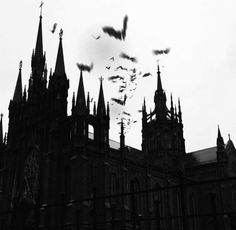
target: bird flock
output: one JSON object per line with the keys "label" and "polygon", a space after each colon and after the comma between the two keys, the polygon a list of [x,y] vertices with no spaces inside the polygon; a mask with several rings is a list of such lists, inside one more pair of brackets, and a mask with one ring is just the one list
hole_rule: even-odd
{"label": "bird flock", "polygon": [[[111,84],[115,84],[118,89],[118,97],[111,97],[110,102],[111,106],[119,106],[120,108],[115,118],[117,120],[116,124],[120,125],[122,119],[125,129],[125,133],[130,129],[131,125],[137,123],[137,120],[132,119],[133,114],[129,112],[125,111],[126,105],[128,101],[133,97],[137,88],[139,79],[146,78],[153,75],[149,72],[143,72],[137,69],[138,58],[130,55],[122,51],[117,57],[113,56],[109,58],[109,64],[105,65],[104,69],[110,76],[106,78]],[[111,26],[106,26],[102,27],[102,33],[99,35],[92,35],[91,38],[98,42],[104,36],[109,36],[109,38],[114,39],[121,41],[125,41],[127,35],[128,17],[126,14],[123,20],[123,25],[122,29],[116,29]],[[84,71],[91,72],[95,66],[92,60],[90,64],[86,64],[77,62],[76,65],[80,71]],[[152,54],[156,56],[159,55],[164,55],[170,53],[170,47],[165,49],[158,49],[152,50]],[[121,65],[115,66],[115,61],[118,59],[123,59],[124,63],[126,63],[126,66]],[[50,31],[53,35],[57,28],[58,23],[54,23]],[[90,98],[90,102],[92,102],[94,98]],[[138,110],[137,112],[142,112],[142,110]],[[132,68],[130,67],[132,64]]]}

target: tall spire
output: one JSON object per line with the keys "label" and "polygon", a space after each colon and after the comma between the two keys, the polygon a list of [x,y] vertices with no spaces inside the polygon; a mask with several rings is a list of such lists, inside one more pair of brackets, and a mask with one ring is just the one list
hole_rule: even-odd
{"label": "tall spire", "polygon": [[22,80],[21,73],[22,65],[22,61],[20,61],[19,68],[19,72],[16,85],[13,98],[13,101],[17,102],[21,101],[22,97]]}
{"label": "tall spire", "polygon": [[42,57],[43,55],[43,47],[42,32],[42,13],[40,13],[39,22],[38,32],[37,37],[35,51],[35,56]]}
{"label": "tall spire", "polygon": [[80,71],[80,79],[78,89],[76,102],[76,106],[78,106],[80,108],[85,108],[85,96],[84,87],[83,80],[82,71]]}
{"label": "tall spire", "polygon": [[225,147],[223,138],[222,138],[219,126],[218,124],[218,128],[217,143],[217,157],[218,161],[225,160],[226,160]]}
{"label": "tall spire", "polygon": [[144,99],[142,109],[143,112],[146,112],[146,107],[145,96]]}
{"label": "tall spire", "polygon": [[161,71],[160,73],[159,62],[158,64],[157,77],[158,77],[157,84],[157,90],[158,92],[162,92],[163,91],[162,86],[161,77],[160,75]]}
{"label": "tall spire", "polygon": [[3,128],[2,119],[3,115],[1,112],[0,117],[0,144],[3,144],[4,143],[3,136]]}
{"label": "tall spire", "polygon": [[224,147],[224,142],[222,137],[221,134],[220,129],[218,124],[218,131],[217,142],[217,146],[219,146],[223,145]]}
{"label": "tall spire", "polygon": [[182,123],[182,114],[181,109],[180,100],[178,97],[178,110],[179,122]]}
{"label": "tall spire", "polygon": [[104,115],[105,115],[105,103],[104,98],[103,87],[102,83],[103,79],[104,78],[100,77],[100,88],[98,102],[97,110],[97,114]]}
{"label": "tall spire", "polygon": [[63,31],[61,28],[59,35],[59,44],[57,56],[56,62],[55,69],[54,73],[57,75],[62,76],[66,75],[65,72],[64,57],[63,53],[62,40]]}
{"label": "tall spire", "polygon": [[158,76],[157,83],[157,90],[155,91],[154,100],[155,104],[155,108],[156,118],[166,118],[168,113],[168,110],[166,106],[166,96],[164,90],[163,90],[161,81],[160,72],[159,64],[158,62],[157,73],[157,78]]}

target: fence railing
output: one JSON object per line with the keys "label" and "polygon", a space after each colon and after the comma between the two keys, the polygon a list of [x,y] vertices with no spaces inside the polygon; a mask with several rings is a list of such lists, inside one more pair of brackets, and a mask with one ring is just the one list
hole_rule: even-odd
{"label": "fence railing", "polygon": [[105,195],[100,195],[97,189],[93,189],[92,197],[86,199],[72,200],[63,195],[59,201],[55,203],[42,204],[34,207],[34,212],[39,216],[25,216],[26,220],[22,222],[25,228],[17,228],[18,222],[16,221],[21,213],[13,208],[9,210],[0,212],[0,230],[11,229],[31,229],[30,224],[36,229],[79,230],[85,229],[98,230],[102,229],[117,230],[123,230],[127,229],[134,230],[148,229],[163,230],[214,230],[231,230],[236,229],[236,177],[230,177],[211,180],[193,181],[187,180],[180,174],[178,183],[150,189],[145,190],[135,189],[135,185],[130,187],[130,192]]}

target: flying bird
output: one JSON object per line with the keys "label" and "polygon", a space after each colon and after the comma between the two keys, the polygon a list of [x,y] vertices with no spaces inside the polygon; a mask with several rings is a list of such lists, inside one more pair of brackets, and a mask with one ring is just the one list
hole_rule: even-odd
{"label": "flying bird", "polygon": [[113,80],[122,79],[122,77],[118,75],[114,76],[107,77],[109,78],[107,79],[112,81]]}
{"label": "flying bird", "polygon": [[53,33],[54,33],[57,27],[57,23],[54,23],[53,26],[52,30],[49,30]]}
{"label": "flying bird", "polygon": [[110,60],[114,61],[114,57],[112,57],[108,60]]}
{"label": "flying bird", "polygon": [[106,69],[110,69],[111,67],[110,66],[106,66]]}
{"label": "flying bird", "polygon": [[123,99],[111,98],[112,101],[116,102],[116,103],[121,105],[125,105],[127,97],[126,93],[124,96],[124,99],[122,100]]}
{"label": "flying bird", "polygon": [[168,54],[170,52],[170,48],[166,48],[165,50],[154,50],[152,51],[154,55]]}
{"label": "flying bird", "polygon": [[132,74],[134,75],[130,75],[130,80],[132,83],[135,79],[136,81],[137,76],[136,78],[136,74]]}
{"label": "flying bird", "polygon": [[148,73],[143,74],[143,77],[151,76],[151,73],[148,72]]}
{"label": "flying bird", "polygon": [[120,40],[122,40],[122,36],[121,31],[117,31],[112,27],[103,27],[103,32],[108,34],[108,35]]}
{"label": "flying bird", "polygon": [[76,64],[80,71],[85,71],[90,72],[93,68],[93,61],[90,66],[84,64],[76,63]]}
{"label": "flying bird", "polygon": [[103,32],[108,34],[110,36],[115,38],[119,40],[125,40],[127,27],[128,17],[127,15],[126,15],[123,21],[123,27],[121,31],[120,30],[116,30],[112,27],[108,26],[106,26],[102,28]]}
{"label": "flying bird", "polygon": [[122,67],[124,66],[119,66],[114,70],[116,71],[120,69],[122,70],[126,70],[127,72],[127,68]]}
{"label": "flying bird", "polygon": [[131,62],[135,62],[136,63],[137,62],[137,58],[135,57],[130,57],[130,56],[123,52],[121,52],[120,57],[131,61]]}
{"label": "flying bird", "polygon": [[131,69],[129,70],[132,71],[134,75],[136,72],[136,68]]}
{"label": "flying bird", "polygon": [[131,116],[131,114],[124,111],[123,110],[123,114],[128,115],[126,116]]}
{"label": "flying bird", "polygon": [[96,40],[100,39],[101,35],[97,36],[97,37],[93,35],[91,36]]}
{"label": "flying bird", "polygon": [[119,99],[116,98],[112,98],[110,99],[118,104],[123,105],[123,101]]}
{"label": "flying bird", "polygon": [[120,87],[119,89],[119,93],[122,93],[125,89]]}
{"label": "flying bird", "polygon": [[122,37],[124,41],[125,40],[127,28],[128,16],[126,15],[123,21]]}

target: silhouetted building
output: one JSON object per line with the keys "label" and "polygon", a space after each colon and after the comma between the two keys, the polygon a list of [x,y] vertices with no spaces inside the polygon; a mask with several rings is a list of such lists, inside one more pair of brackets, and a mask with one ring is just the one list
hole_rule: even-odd
{"label": "silhouetted building", "polygon": [[[232,140],[225,145],[219,129],[216,147],[186,154],[180,101],[178,101],[178,110],[173,104],[172,95],[170,109],[166,104],[166,94],[162,87],[161,74],[158,65],[157,76],[157,87],[154,97],[155,109],[148,114],[146,110],[145,99],[142,108],[142,151],[138,150],[125,145],[125,137],[123,123],[121,121],[120,142],[109,140],[110,116],[109,104],[105,103],[101,78],[97,105],[90,111],[90,97],[85,95],[82,72],[81,72],[77,95],[73,95],[71,115],[67,115],[67,100],[69,85],[64,63],[62,39],[62,33],[60,34],[58,51],[54,72],[50,71],[49,78],[46,62],[46,56],[43,50],[42,17],[40,16],[36,45],[31,58],[31,74],[28,86],[28,91],[22,90],[21,69],[20,65],[14,96],[9,105],[9,125],[7,137],[3,138],[2,117],[0,123],[0,229],[24,230],[31,229],[141,229],[193,229],[214,229],[215,225],[220,229],[235,229],[234,215],[236,202],[235,182],[230,181],[216,180],[236,175],[236,152]],[[151,192],[139,193],[144,190],[156,189]],[[94,130],[89,134],[89,126]],[[212,179],[216,182],[207,182]]]}

